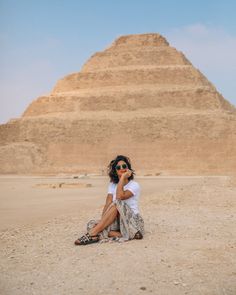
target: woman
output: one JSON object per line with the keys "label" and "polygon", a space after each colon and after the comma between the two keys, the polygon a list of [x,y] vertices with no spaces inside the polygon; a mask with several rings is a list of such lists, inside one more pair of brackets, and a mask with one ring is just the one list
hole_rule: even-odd
{"label": "woman", "polygon": [[138,202],[140,194],[140,187],[138,183],[133,180],[134,176],[134,171],[131,167],[130,161],[128,157],[119,154],[114,160],[112,160],[108,166],[108,174],[110,178],[110,183],[108,187],[108,192],[105,205],[102,214],[101,220],[97,222],[92,219],[87,225],[87,233],[75,241],[75,245],[85,245],[98,242],[99,240],[111,238],[118,241],[122,239],[124,240],[137,239],[142,239],[144,234],[144,221],[139,213]]}

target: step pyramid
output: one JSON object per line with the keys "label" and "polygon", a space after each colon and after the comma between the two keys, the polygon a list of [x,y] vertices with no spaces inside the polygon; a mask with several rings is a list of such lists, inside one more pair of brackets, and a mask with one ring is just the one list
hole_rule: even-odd
{"label": "step pyramid", "polygon": [[105,173],[108,162],[118,154],[124,154],[130,157],[138,173],[165,174],[230,174],[236,172],[236,110],[216,89],[199,70],[194,67],[181,52],[170,46],[166,39],[158,34],[140,34],[119,37],[104,51],[95,53],[84,65],[80,72],[71,74],[58,81],[50,94],[38,98],[31,103],[19,119],[10,120],[7,124],[0,125],[0,173],[21,173],[25,174],[44,173]]}

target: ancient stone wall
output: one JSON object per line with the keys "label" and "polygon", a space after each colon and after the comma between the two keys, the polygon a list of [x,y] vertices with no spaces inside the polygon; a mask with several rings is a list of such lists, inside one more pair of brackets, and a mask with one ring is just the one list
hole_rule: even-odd
{"label": "ancient stone wall", "polygon": [[156,174],[231,174],[236,172],[236,110],[215,88],[199,70],[194,68],[182,53],[171,47],[165,39],[158,34],[125,35],[114,41],[111,46],[102,52],[96,53],[87,61],[80,72],[71,74],[58,81],[52,92],[33,101],[25,111],[22,117],[0,126],[0,173],[22,173],[26,174],[37,173],[104,173],[108,162],[118,154],[126,154],[132,159],[137,172]]}

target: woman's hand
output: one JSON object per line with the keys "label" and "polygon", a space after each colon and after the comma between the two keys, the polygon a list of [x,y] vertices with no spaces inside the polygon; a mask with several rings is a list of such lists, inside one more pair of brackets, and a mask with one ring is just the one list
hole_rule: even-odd
{"label": "woman's hand", "polygon": [[122,177],[127,179],[132,175],[132,171],[128,169],[127,170],[126,172],[122,174]]}

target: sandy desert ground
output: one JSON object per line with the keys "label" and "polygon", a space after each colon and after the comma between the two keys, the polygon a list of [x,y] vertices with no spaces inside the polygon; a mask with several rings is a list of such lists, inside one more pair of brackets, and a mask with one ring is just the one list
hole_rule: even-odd
{"label": "sandy desert ground", "polygon": [[102,294],[106,295],[115,294],[125,295],[130,294],[173,294],[236,295],[236,182],[234,177],[169,177],[165,176],[153,177],[136,177],[142,188],[140,210],[145,220],[146,234],[143,240],[135,240],[122,243],[113,242],[76,247],[72,242],[83,233],[87,220],[99,218],[105,201],[108,178],[94,176],[78,179],[70,177],[31,177],[1,176],[0,181],[0,228],[1,232],[0,259],[0,294],[9,295],[43,294],[47,295]]}

